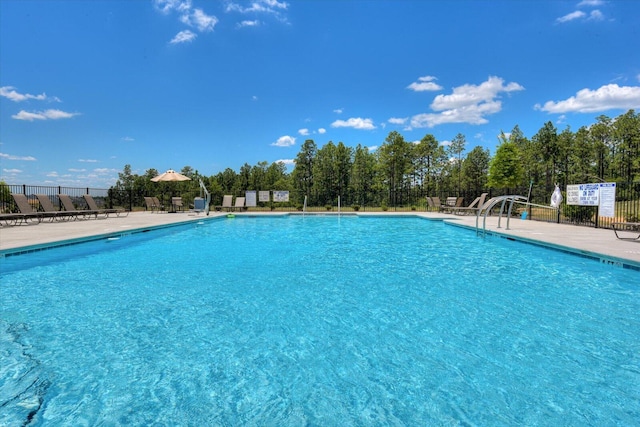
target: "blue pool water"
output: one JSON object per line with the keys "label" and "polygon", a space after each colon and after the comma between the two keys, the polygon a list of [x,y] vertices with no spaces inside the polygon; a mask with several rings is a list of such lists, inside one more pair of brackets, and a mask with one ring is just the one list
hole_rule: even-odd
{"label": "blue pool water", "polygon": [[640,272],[496,237],[480,238],[470,231],[419,218],[291,217],[277,218],[240,218],[219,220],[3,258],[0,279],[0,425],[256,425],[260,426],[479,425],[639,425],[640,413]]}

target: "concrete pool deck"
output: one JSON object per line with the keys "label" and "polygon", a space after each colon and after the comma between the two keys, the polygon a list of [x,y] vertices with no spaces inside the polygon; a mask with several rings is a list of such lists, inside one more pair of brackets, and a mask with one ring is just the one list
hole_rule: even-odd
{"label": "concrete pool deck", "polygon": [[[43,222],[39,224],[0,227],[0,253],[5,254],[24,251],[34,247],[52,245],[61,242],[79,240],[95,237],[114,235],[140,229],[159,227],[227,216],[227,212],[213,212],[208,216],[186,212],[169,214],[165,213],[133,212],[125,217],[108,216],[109,218],[88,220]],[[552,247],[599,259],[604,262],[621,263],[640,269],[640,241],[621,240],[616,238],[613,230],[526,220],[511,218],[508,231],[506,227],[506,218],[501,218],[501,228],[497,228],[498,216],[487,217],[486,229],[487,235],[497,235]],[[476,217],[472,215],[464,216],[449,214],[417,212],[361,212],[357,215],[367,216],[371,215],[400,216],[413,215],[433,220],[444,220],[449,224],[464,227],[476,232]],[[242,212],[234,215],[274,215],[270,212]],[[482,219],[480,219],[480,234],[482,234]],[[283,212],[275,214],[287,214]]]}

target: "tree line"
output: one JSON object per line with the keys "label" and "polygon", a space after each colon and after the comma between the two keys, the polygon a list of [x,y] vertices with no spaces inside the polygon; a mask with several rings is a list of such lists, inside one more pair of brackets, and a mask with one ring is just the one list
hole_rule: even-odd
{"label": "tree line", "polygon": [[[243,195],[246,190],[289,190],[291,206],[300,206],[306,198],[308,206],[335,205],[339,195],[343,206],[397,206],[424,205],[425,196],[461,196],[472,198],[487,190],[494,193],[532,191],[533,196],[548,197],[556,184],[563,188],[568,184],[594,182],[616,182],[624,197],[631,200],[640,200],[640,115],[630,110],[612,119],[604,115],[598,116],[593,124],[572,131],[569,126],[559,131],[552,122],[546,122],[532,138],[527,138],[517,125],[509,133],[501,132],[495,154],[491,155],[488,149],[477,146],[468,151],[465,135],[458,133],[446,147],[430,133],[417,142],[408,141],[397,131],[391,131],[377,150],[373,151],[361,145],[354,147],[330,141],[320,147],[311,138],[304,141],[296,157],[293,171],[289,174],[284,163],[260,162],[253,166],[245,163],[238,172],[228,168],[213,176],[204,176],[187,165],[180,172],[195,181],[202,180],[211,194],[214,203],[219,203],[224,194]],[[192,183],[154,183],[149,180],[158,174],[157,169],[149,169],[142,175],[133,174],[130,165],[126,165],[111,190],[125,190],[139,195],[178,190],[184,197],[195,196],[198,191]]]}

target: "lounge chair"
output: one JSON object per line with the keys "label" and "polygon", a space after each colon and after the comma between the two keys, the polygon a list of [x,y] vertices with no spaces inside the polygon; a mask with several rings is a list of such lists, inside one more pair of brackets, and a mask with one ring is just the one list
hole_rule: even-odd
{"label": "lounge chair", "polygon": [[66,194],[58,194],[58,197],[63,206],[64,210],[70,212],[76,212],[80,217],[80,215],[84,218],[90,217],[92,216],[97,219],[99,214],[103,214],[106,219],[108,215],[100,210],[82,209],[77,209],[74,204],[70,196]]}
{"label": "lounge chair", "polygon": [[442,211],[442,205],[440,200],[439,197],[431,197],[432,202],[437,209],[438,212]]}
{"label": "lounge chair", "polygon": [[30,220],[36,220],[36,224],[40,222],[40,218],[38,214],[34,212],[33,215],[29,214],[17,213],[0,213],[0,226],[11,226],[18,225],[24,223],[28,225]]}
{"label": "lounge chair", "polygon": [[462,215],[471,214],[476,214],[481,207],[483,206],[488,193],[482,193],[481,196],[475,198],[473,202],[466,207],[457,207],[452,209],[452,213]]}
{"label": "lounge chair", "polygon": [[149,197],[145,196],[144,199],[146,205],[146,209],[151,211],[152,213],[158,210],[158,205],[157,207],[152,197]]}
{"label": "lounge chair", "polygon": [[241,211],[246,209],[245,204],[245,197],[236,197],[234,207],[233,205],[233,210],[237,210]]}
{"label": "lounge chair", "polygon": [[231,195],[224,195],[223,197],[223,201],[221,207],[221,209],[227,209],[227,211],[231,211],[233,208],[233,203],[232,205],[233,200],[233,196]]}
{"label": "lounge chair", "polygon": [[[612,227],[617,238],[621,240],[636,241],[640,241],[640,222],[613,222]],[[637,236],[634,235],[637,234]]]}
{"label": "lounge chair", "polygon": [[45,214],[49,215],[53,218],[57,219],[62,220],[78,219],[78,211],[62,211],[56,208],[51,201],[51,199],[45,194],[35,194]]}
{"label": "lounge chair", "polygon": [[449,212],[453,212],[451,211],[455,208],[461,207],[462,201],[463,203],[463,198],[461,197],[447,197],[445,204],[442,205],[442,211]]}
{"label": "lounge chair", "polygon": [[50,218],[52,221],[56,216],[56,214],[51,214],[35,211],[25,194],[12,194],[15,204],[18,209],[23,216],[23,220],[26,221],[36,219],[39,223],[45,218]]}
{"label": "lounge chair", "polygon": [[438,205],[437,207],[433,201],[432,197],[427,196],[426,198],[427,204],[427,211],[435,210],[439,210],[439,206]]}
{"label": "lounge chair", "polygon": [[99,214],[104,214],[106,218],[111,214],[116,214],[116,216],[121,216],[119,215],[128,216],[129,212],[123,209],[109,208],[100,208],[96,202],[90,194],[84,194],[83,196],[90,210],[95,212]]}
{"label": "lounge chair", "polygon": [[165,207],[164,206],[157,197],[153,196],[155,197],[151,197],[156,207],[159,211],[165,211]]}
{"label": "lounge chair", "polygon": [[184,207],[183,202],[181,197],[172,197],[172,209],[175,211],[179,210],[183,211],[184,209]]}

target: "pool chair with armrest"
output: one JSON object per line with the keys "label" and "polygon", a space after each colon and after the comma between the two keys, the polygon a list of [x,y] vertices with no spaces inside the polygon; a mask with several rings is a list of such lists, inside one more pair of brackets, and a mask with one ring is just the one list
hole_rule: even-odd
{"label": "pool chair with armrest", "polygon": [[471,204],[466,207],[456,207],[452,209],[452,212],[459,215],[476,214],[481,207],[483,206],[488,193],[482,193],[481,196],[477,197]]}
{"label": "pool chair with armrest", "polygon": [[154,203],[158,210],[162,211],[166,211],[166,210],[163,203],[158,199],[159,198],[154,196],[152,197],[151,197]]}
{"label": "pool chair with armrest", "polygon": [[234,211],[237,210],[239,211],[246,210],[245,201],[245,197],[236,197],[235,202],[233,209]]}
{"label": "pool chair with armrest", "polygon": [[40,222],[45,218],[49,218],[52,220],[55,218],[56,214],[48,214],[43,212],[39,212],[33,208],[26,195],[22,194],[12,194],[15,205],[18,209],[20,215],[23,215],[23,222],[26,222],[30,220],[36,220]]}
{"label": "pool chair with armrest", "polygon": [[0,226],[11,226],[18,225],[23,223],[28,224],[30,220],[36,220],[35,224],[36,223],[40,223],[39,219],[37,215],[33,215],[18,213],[0,213]]}
{"label": "pool chair with armrest", "polygon": [[20,212],[7,212],[0,214],[0,225],[8,226],[24,224],[39,223],[43,217],[41,213],[34,211],[25,195],[21,194],[12,194],[16,206]]}
{"label": "pool chair with armrest", "polygon": [[158,210],[159,210],[159,206],[156,205],[152,197],[144,196],[145,206],[146,204],[146,209],[151,211],[152,213]]}
{"label": "pool chair with armrest", "polygon": [[106,216],[107,218],[111,214],[115,214],[119,217],[120,215],[127,216],[129,212],[123,209],[109,208],[100,208],[96,202],[90,194],[84,194],[83,196],[89,208],[89,210],[97,212]]}
{"label": "pool chair with armrest", "polygon": [[[63,206],[65,212],[77,212],[78,216],[82,216],[83,219],[92,217],[97,218],[99,214],[104,214],[100,210],[82,209],[76,209],[76,208],[70,196],[66,194],[58,194],[58,197]],[[106,213],[105,216],[106,219]]]}
{"label": "pool chair with armrest", "polygon": [[612,222],[612,228],[618,240],[636,241],[640,243],[640,222]]}
{"label": "pool chair with armrest", "polygon": [[184,209],[184,207],[183,202],[181,197],[172,197],[172,207],[173,211],[179,211],[177,210],[183,211]]}
{"label": "pool chair with armrest", "polygon": [[427,196],[426,198],[427,204],[427,211],[439,210],[439,206],[436,206],[434,202],[433,201],[432,197]]}
{"label": "pool chair with armrest", "polygon": [[38,199],[39,203],[45,214],[50,215],[53,219],[64,220],[78,219],[78,212],[74,210],[72,211],[66,211],[57,209],[52,203],[50,198],[45,194],[36,194],[36,198]]}
{"label": "pool chair with armrest", "polygon": [[434,206],[438,212],[442,211],[442,205],[439,197],[433,196],[435,197],[431,197],[431,200]]}
{"label": "pool chair with armrest", "polygon": [[233,196],[231,195],[224,195],[223,197],[223,201],[221,206],[220,209],[216,210],[226,209],[227,211],[231,211],[233,207]]}
{"label": "pool chair with armrest", "polygon": [[449,213],[452,213],[455,208],[461,207],[462,203],[464,199],[461,197],[447,197],[446,201],[442,206],[442,210]]}

